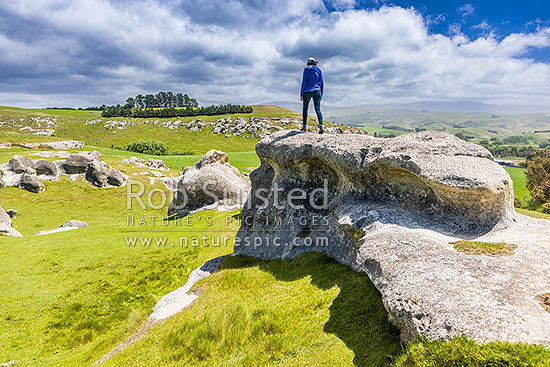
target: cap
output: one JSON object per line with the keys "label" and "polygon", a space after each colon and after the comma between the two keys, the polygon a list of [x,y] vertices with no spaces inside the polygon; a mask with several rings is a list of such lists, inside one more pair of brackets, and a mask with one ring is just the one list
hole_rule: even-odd
{"label": "cap", "polygon": [[307,59],[307,63],[308,65],[313,64],[317,64],[318,62],[315,58],[311,57],[310,57]]}

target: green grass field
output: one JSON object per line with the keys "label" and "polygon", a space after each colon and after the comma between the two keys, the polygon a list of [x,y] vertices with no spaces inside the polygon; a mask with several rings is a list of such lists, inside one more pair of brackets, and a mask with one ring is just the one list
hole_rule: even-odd
{"label": "green grass field", "polygon": [[[172,129],[159,126],[163,122],[180,120],[185,123],[200,118],[210,123],[224,117],[230,117],[234,119],[240,116],[246,118],[252,117],[273,118],[301,118],[300,114],[276,106],[262,105],[253,107],[255,112],[248,114],[240,114],[209,116],[202,116],[175,118],[124,118],[120,117],[102,118],[99,111],[60,110],[54,109],[23,109],[0,106],[0,121],[6,120],[17,121],[23,120],[25,124],[32,127],[40,128],[31,118],[55,118],[57,126],[54,137],[45,137],[28,134],[21,134],[19,126],[0,126],[0,143],[12,141],[23,141],[27,142],[71,139],[84,141],[86,145],[102,147],[111,147],[117,145],[124,145],[144,139],[163,141],[171,151],[189,150],[202,155],[213,147],[226,152],[240,152],[253,151],[259,139],[253,138],[248,134],[226,138],[223,134],[211,134],[212,128],[207,126],[200,132],[193,132],[184,128]],[[131,121],[135,126],[129,126],[124,129],[106,129],[103,124],[108,121]],[[97,123],[86,125],[91,121],[98,121]],[[160,121],[157,125],[153,125],[152,121]],[[327,126],[331,126],[331,122],[327,122]]]}
{"label": "green grass field", "polygon": [[516,197],[520,200],[523,206],[527,206],[528,202],[531,198],[530,194],[526,187],[526,176],[525,174],[526,170],[522,168],[509,167],[505,167],[506,170],[510,175],[512,179],[514,187],[514,193]]}
{"label": "green grass field", "polygon": [[[232,240],[239,226],[235,212],[199,212],[178,223],[161,221],[167,209],[127,207],[126,188],[100,189],[80,179],[73,183],[64,176],[57,182],[45,182],[46,192],[34,194],[12,187],[0,189],[0,206],[19,210],[13,225],[26,237],[20,238],[0,237],[0,295],[0,364],[17,360],[16,366],[89,366],[138,330],[159,298],[184,284],[190,272],[206,260],[232,252]],[[156,365],[179,366],[304,366],[308,365],[425,367],[454,366],[550,366],[550,352],[542,347],[502,343],[479,344],[460,337],[446,343],[421,342],[407,346],[400,344],[397,330],[389,323],[378,292],[365,274],[355,272],[323,255],[307,254],[290,261],[264,261],[239,256],[225,260],[221,270],[196,285],[193,290],[201,296],[189,309],[156,325],[141,339],[106,362],[105,366],[145,366]],[[153,156],[111,149],[103,143],[93,146],[93,133],[82,133],[87,140],[86,150],[98,150],[111,166],[144,183],[148,190],[167,191],[160,183],[152,184],[137,173],[147,170],[123,163],[122,159],[133,155],[147,159]],[[175,177],[183,167],[196,163],[206,148],[222,149],[215,140],[208,141],[203,135],[199,141],[188,138],[189,146],[181,146],[182,139],[172,141],[176,148],[197,150],[197,155],[158,157],[166,162]],[[227,140],[229,162],[243,171],[260,164],[251,147]],[[33,237],[37,231],[53,229],[70,219],[84,220],[90,227],[72,231]],[[76,137],[46,137],[7,132],[1,132],[0,141],[41,141]],[[198,246],[179,246],[197,235],[206,235],[208,240],[222,237],[222,245]],[[0,149],[0,163],[5,163],[15,154],[28,155],[35,152],[22,148]],[[526,192],[520,169],[510,169],[516,195]],[[58,113],[1,108],[21,115]],[[280,117],[280,110],[266,106],[260,113]],[[68,131],[80,125],[66,122]],[[62,118],[79,119],[71,112]],[[128,225],[128,218],[134,218],[134,225]],[[142,217],[146,225],[137,225]],[[534,214],[522,208],[523,213]]]}

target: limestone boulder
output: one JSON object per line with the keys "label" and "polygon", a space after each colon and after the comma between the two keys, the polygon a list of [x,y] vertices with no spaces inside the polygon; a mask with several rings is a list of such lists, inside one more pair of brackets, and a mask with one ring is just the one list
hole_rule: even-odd
{"label": "limestone boulder", "polygon": [[34,236],[44,235],[49,234],[68,231],[77,229],[82,228],[88,227],[88,223],[78,220],[71,220],[62,224],[62,225],[55,229],[47,231],[40,231],[34,234]]}
{"label": "limestone boulder", "polygon": [[146,162],[147,166],[148,166],[153,169],[169,171],[169,169],[163,161],[159,159],[150,159]]}
{"label": "limestone boulder", "polygon": [[[387,139],[354,134],[328,135],[282,131],[263,139],[255,148],[262,165],[250,174],[252,189],[242,213],[242,223],[235,242],[235,253],[268,259],[291,258],[308,251],[323,252],[354,269],[366,273],[380,292],[389,317],[401,330],[404,341],[418,338],[443,339],[463,334],[482,342],[500,340],[550,345],[550,315],[537,301],[537,296],[550,290],[550,221],[518,215],[514,210],[512,180],[486,149],[444,133],[423,132]],[[463,239],[490,242],[504,242],[518,246],[513,255],[496,257],[466,254],[456,250],[451,243]]]}
{"label": "limestone boulder", "polygon": [[43,192],[45,190],[45,186],[44,185],[36,175],[26,171],[22,176],[19,185],[20,188],[30,192],[37,193]]}
{"label": "limestone boulder", "polygon": [[250,188],[250,181],[241,174],[239,170],[228,163],[228,157],[224,152],[216,150],[210,150],[194,165],[184,170],[183,175],[177,186],[177,190],[168,210],[168,215],[176,214],[179,216],[184,216],[194,211],[201,209],[208,209],[231,210],[242,207],[247,198]]}
{"label": "limestone boulder", "polygon": [[71,154],[66,160],[60,163],[60,167],[64,173],[69,174],[79,174],[86,173],[88,166],[92,161],[96,160],[96,158],[92,156],[81,154]]}
{"label": "limestone boulder", "polygon": [[19,237],[23,236],[13,227],[13,224],[10,216],[0,205],[0,235]]}
{"label": "limestone boulder", "polygon": [[119,171],[110,167],[107,163],[97,160],[93,160],[88,164],[85,177],[88,181],[94,185],[100,187],[118,187],[123,185],[126,181],[127,177]]}
{"label": "limestone boulder", "polygon": [[35,170],[37,175],[41,175],[48,176],[54,178],[58,176],[59,176],[59,171],[57,165],[54,163],[45,159],[40,159],[33,162],[33,166]]}
{"label": "limestone boulder", "polygon": [[16,155],[12,157],[8,163],[9,169],[15,173],[22,173],[28,168],[33,168],[34,165],[32,160],[28,158],[23,156]]}
{"label": "limestone boulder", "polygon": [[71,220],[62,224],[59,228],[64,228],[68,227],[81,228],[88,227],[88,225],[86,222],[78,220]]}

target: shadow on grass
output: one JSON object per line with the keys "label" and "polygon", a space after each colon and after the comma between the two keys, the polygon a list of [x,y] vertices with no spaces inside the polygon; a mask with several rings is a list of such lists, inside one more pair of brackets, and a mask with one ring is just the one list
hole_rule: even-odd
{"label": "shadow on grass", "polygon": [[293,281],[308,277],[312,278],[310,283],[321,289],[326,290],[336,286],[340,289],[338,296],[334,299],[329,309],[330,313],[330,318],[324,326],[324,331],[335,335],[347,345],[354,353],[354,366],[389,366],[391,362],[402,350],[402,346],[399,340],[399,331],[388,320],[387,313],[382,303],[381,296],[366,274],[357,272],[327,256],[316,253],[306,253],[292,260],[262,260],[243,256],[229,257],[224,260],[220,270],[254,267],[271,274],[278,280],[285,281]]}

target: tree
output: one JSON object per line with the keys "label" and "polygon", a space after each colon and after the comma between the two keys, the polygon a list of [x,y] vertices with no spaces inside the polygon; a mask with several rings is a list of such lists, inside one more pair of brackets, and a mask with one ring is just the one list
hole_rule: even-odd
{"label": "tree", "polygon": [[543,203],[550,202],[550,157],[536,157],[528,160],[527,165],[528,167],[526,172],[527,182],[527,187],[534,201],[538,203]]}
{"label": "tree", "polygon": [[144,100],[145,108],[151,108],[155,107],[156,101],[155,96],[151,94],[149,94],[145,96]]}
{"label": "tree", "polygon": [[138,94],[135,99],[136,107],[141,108],[145,107],[144,106],[144,99],[143,95],[139,94]]}
{"label": "tree", "polygon": [[182,93],[177,93],[176,96],[176,107],[184,107],[184,98]]}
{"label": "tree", "polygon": [[186,94],[185,93],[183,97],[184,101],[183,107],[191,107],[191,101],[190,97]]}
{"label": "tree", "polygon": [[134,98],[130,97],[126,100],[126,103],[124,107],[125,108],[134,108],[135,104],[135,102]]}
{"label": "tree", "polygon": [[166,99],[166,93],[161,91],[155,95],[156,100],[156,104],[152,107],[165,107]]}
{"label": "tree", "polygon": [[164,107],[176,107],[174,101],[175,103],[173,92],[167,92],[166,94],[166,98],[165,102]]}

